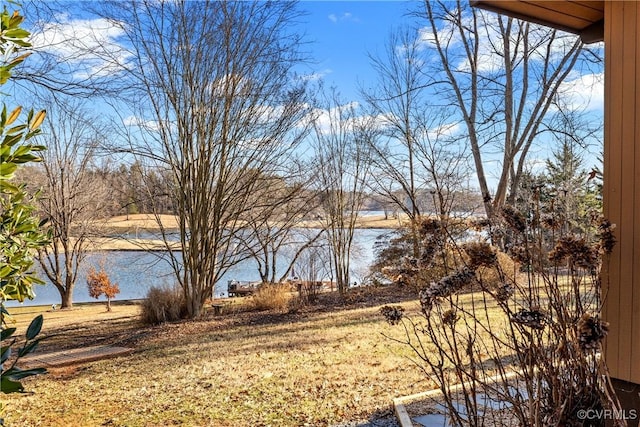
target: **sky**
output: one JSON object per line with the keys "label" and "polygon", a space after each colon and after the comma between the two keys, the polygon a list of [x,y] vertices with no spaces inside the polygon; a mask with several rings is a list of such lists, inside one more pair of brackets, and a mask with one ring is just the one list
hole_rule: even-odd
{"label": "sky", "polygon": [[420,5],[417,1],[302,1],[299,8],[307,13],[301,26],[306,35],[314,61],[308,65],[311,73],[318,77],[322,77],[327,85],[335,85],[340,91],[344,98],[351,100],[359,98],[358,93],[359,84],[365,86],[376,79],[372,74],[368,55],[379,53],[388,41],[390,33],[393,29],[410,24],[412,19],[406,14]]}
{"label": "sky", "polygon": [[[315,1],[301,0],[297,7],[302,13],[295,29],[304,35],[303,39],[306,43],[300,48],[310,60],[299,71],[313,79],[323,78],[327,85],[336,85],[346,99],[357,98],[358,81],[366,84],[371,78],[368,54],[373,53],[383,48],[389,37],[391,30],[409,24],[411,19],[407,14],[411,9],[419,8],[421,2],[400,0],[386,1]],[[65,45],[63,41],[72,35],[79,40],[78,44],[84,47],[99,49],[99,45],[117,47],[119,31],[108,27],[106,21],[91,16],[88,12],[93,2],[89,1],[63,1],[64,12],[60,14],[63,25],[52,25],[45,27],[49,35],[45,37],[35,33],[35,45],[59,52],[67,56],[73,56],[73,48]],[[71,64],[80,69],[80,64],[76,61]],[[81,72],[76,70],[76,76],[82,76]],[[96,71],[89,67],[86,71]]]}
{"label": "sky", "polygon": [[[416,38],[424,34],[410,12],[421,11],[421,1],[302,1],[299,6],[307,14],[301,27],[306,33],[312,55],[316,60],[308,66],[313,74],[324,79],[327,84],[335,84],[347,100],[359,99],[358,87],[374,83],[376,78],[372,71],[369,56],[381,53],[388,42],[392,31],[404,27],[416,27]],[[575,89],[574,102],[587,105],[587,110],[601,111],[603,106],[603,93],[601,81],[594,84],[594,76],[590,75],[581,76],[576,74],[570,78],[567,84]]]}
{"label": "sky", "polygon": [[[382,54],[392,31],[405,27],[415,28],[416,37],[425,37],[425,31],[419,28],[426,23],[424,19],[420,25],[410,13],[420,11],[421,1],[303,1],[299,6],[308,13],[307,21],[303,26],[311,42],[312,53],[318,62],[311,65],[311,72],[322,77],[327,85],[335,85],[346,100],[360,100],[359,88],[371,86],[377,80],[371,68],[369,55]],[[594,123],[602,120],[604,102],[603,79],[601,74],[584,73],[574,72],[563,87],[570,89],[569,103],[577,108],[584,108],[586,114]],[[546,165],[545,160],[551,156],[550,143],[533,147],[529,156],[528,166],[535,172],[542,172]],[[497,185],[498,169],[501,162],[501,152],[495,152],[491,155],[485,154],[484,158],[490,184],[494,190]],[[584,154],[584,169],[589,170],[593,167],[599,167],[600,146],[596,142]],[[475,187],[475,178],[471,178],[470,184]],[[484,66],[489,66],[491,61],[486,61]]]}
{"label": "sky", "polygon": [[[393,30],[406,27],[415,28],[416,37],[428,38],[428,34],[420,29],[414,17],[409,16],[410,11],[420,11],[421,1],[306,1],[302,0],[298,7],[304,14],[296,29],[305,34],[306,43],[302,48],[311,60],[299,68],[299,72],[312,81],[323,80],[326,86],[335,86],[340,93],[341,99],[347,102],[358,102],[361,98],[358,89],[372,86],[377,79],[371,68],[369,55],[382,54]],[[67,2],[66,23],[62,31],[73,31],[76,38],[86,45],[90,39],[86,34],[93,33],[97,42],[117,49],[118,32],[98,20],[92,19],[83,11],[91,1]],[[585,105],[587,112],[595,120],[601,120],[603,105],[603,92],[601,75],[575,72],[564,86],[572,90],[571,103]],[[532,153],[530,164],[544,165],[543,159],[549,156],[549,151],[539,150]],[[69,50],[54,40],[47,49],[56,49],[68,55],[73,49]],[[36,45],[43,44],[43,36],[35,35]],[[92,72],[97,65],[89,60],[87,70]],[[600,152],[597,148],[590,154],[593,158]],[[71,62],[70,67],[79,67],[78,63]]]}
{"label": "sky", "polygon": [[[392,31],[405,27],[415,28],[416,37],[428,37],[420,26],[426,24],[426,19],[417,24],[415,16],[411,16],[411,12],[421,12],[421,1],[302,1],[300,7],[308,13],[304,27],[311,44],[312,52],[317,62],[311,65],[312,73],[323,78],[326,85],[335,85],[347,101],[360,100],[359,88],[375,85],[376,77],[371,68],[369,55],[382,54]],[[576,108],[584,108],[585,115],[595,122],[602,120],[604,102],[603,75],[598,73],[594,74],[574,71],[563,86],[572,94],[567,96],[568,103]],[[540,172],[545,166],[545,160],[551,156],[548,144],[532,148],[529,163],[532,170]],[[600,148],[597,144],[584,153],[585,158],[584,167],[588,170],[593,167],[599,167]],[[495,156],[485,155],[490,183],[495,183],[497,176],[491,170],[498,166],[502,154],[497,152]],[[491,61],[487,60],[484,66],[491,66]]]}

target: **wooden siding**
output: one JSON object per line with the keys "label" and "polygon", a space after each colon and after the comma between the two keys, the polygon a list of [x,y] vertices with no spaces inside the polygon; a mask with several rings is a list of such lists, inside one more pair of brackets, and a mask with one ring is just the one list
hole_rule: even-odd
{"label": "wooden siding", "polygon": [[617,227],[614,231],[618,242],[603,275],[604,295],[604,317],[610,324],[610,331],[606,341],[605,355],[611,376],[640,385],[640,27],[640,3],[633,1],[518,1],[478,0],[471,3],[477,6],[512,16],[579,33],[604,19],[605,67],[604,195],[605,215]]}
{"label": "wooden siding", "polygon": [[472,0],[471,4],[478,7],[545,25],[579,34],[584,30],[597,23],[603,19],[604,1],[576,1],[572,0],[558,1],[537,1],[521,0],[515,1],[493,0]]}
{"label": "wooden siding", "polygon": [[614,249],[608,270],[603,276],[605,304],[604,317],[610,324],[610,331],[606,343],[605,355],[611,375],[615,378],[640,384],[640,28],[640,3],[628,1],[624,2],[605,2],[605,112],[604,193],[605,215],[616,227],[615,232],[618,243]]}

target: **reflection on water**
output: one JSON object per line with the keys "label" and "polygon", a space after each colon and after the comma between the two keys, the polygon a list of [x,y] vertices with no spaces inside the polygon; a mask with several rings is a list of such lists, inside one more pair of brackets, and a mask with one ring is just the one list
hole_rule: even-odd
{"label": "reflection on water", "polygon": [[[119,284],[120,292],[115,300],[139,299],[145,297],[149,288],[153,286],[171,286],[175,281],[172,270],[169,264],[162,256],[163,252],[121,251],[106,251],[92,253],[88,255],[80,270],[74,291],[73,302],[80,302],[96,301],[88,295],[86,283],[86,275],[91,265],[97,268],[102,264],[112,280]],[[366,275],[368,267],[374,258],[374,244],[378,236],[389,232],[389,230],[373,229],[361,229],[356,231],[354,238],[354,253],[352,257],[352,276],[355,281],[359,281]],[[251,260],[246,260],[231,268],[217,285],[215,291],[216,296],[222,296],[226,294],[227,280],[252,281],[260,280],[255,261]],[[48,305],[61,303],[58,291],[50,282],[45,285],[35,287],[36,296],[35,300],[26,300],[23,305]],[[286,267],[287,260],[283,259],[282,263],[278,266],[283,272]],[[13,300],[6,303],[8,307],[21,305]],[[141,238],[149,238],[146,233]]]}

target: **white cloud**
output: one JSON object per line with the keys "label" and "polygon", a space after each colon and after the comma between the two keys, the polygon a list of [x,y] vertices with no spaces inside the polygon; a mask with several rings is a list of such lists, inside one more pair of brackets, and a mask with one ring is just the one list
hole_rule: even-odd
{"label": "white cloud", "polygon": [[31,40],[35,51],[43,51],[55,56],[59,62],[63,62],[75,69],[74,75],[78,78],[86,78],[92,76],[105,76],[118,71],[130,59],[130,54],[118,40],[124,34],[124,30],[113,22],[103,18],[89,19],[70,19],[68,15],[59,15],[55,22],[42,24],[42,31],[33,33]]}
{"label": "white cloud", "polygon": [[578,110],[583,111],[602,111],[604,108],[604,76],[602,72],[597,74],[591,74],[579,75],[564,81],[559,88],[558,94],[563,107],[574,111]]}
{"label": "white cloud", "polygon": [[306,74],[299,77],[303,81],[318,81],[322,79],[327,75],[333,72],[333,70],[331,69],[325,69],[314,73]]}
{"label": "white cloud", "polygon": [[328,15],[327,17],[331,22],[335,24],[339,22],[345,21],[352,22],[360,22],[360,19],[354,16],[351,12],[345,12],[341,14],[337,14],[333,13]]}
{"label": "white cloud", "polygon": [[227,74],[213,81],[209,86],[214,97],[223,98],[230,94],[242,96],[251,93],[252,87],[254,86],[254,82],[250,79],[237,74]]}
{"label": "white cloud", "polygon": [[[501,33],[499,20],[503,18],[496,14],[487,12],[479,12],[477,23],[480,40],[478,51],[477,70],[482,73],[495,73],[504,69],[504,60],[502,56],[505,42]],[[572,46],[577,36],[559,33],[551,44],[549,52],[547,52],[550,29],[536,24],[529,24],[528,42],[529,46],[529,60],[536,61],[544,61],[549,57],[552,62],[561,58]],[[464,51],[462,37],[457,26],[448,21],[441,21],[437,31],[438,39],[441,45],[447,47],[452,68],[457,71],[468,72],[471,67]],[[436,37],[431,27],[423,27],[418,30],[417,43],[424,49],[436,47]],[[514,23],[514,29],[511,34],[510,41],[512,54],[517,51],[516,61],[522,61],[523,40]],[[471,14],[466,14],[462,19],[462,26],[469,31],[473,28],[473,20]]]}
{"label": "white cloud", "polygon": [[304,125],[308,125],[312,123],[319,133],[327,136],[333,132],[344,131],[350,131],[353,127],[367,116],[355,116],[351,113],[358,109],[359,105],[358,101],[354,101],[329,109],[313,108],[303,121]]}
{"label": "white cloud", "polygon": [[460,133],[461,129],[462,129],[460,123],[456,122],[457,123],[452,123],[444,124],[435,128],[429,129],[427,133],[429,138],[433,140],[437,140],[443,137],[451,137],[456,135]]}
{"label": "white cloud", "polygon": [[158,131],[160,128],[160,122],[153,120],[145,120],[137,116],[133,116],[124,117],[123,122],[124,125],[130,127],[137,127],[149,131]]}
{"label": "white cloud", "polygon": [[[457,27],[452,22],[443,22],[437,30],[437,40],[436,35],[431,27],[423,27],[418,30],[417,42],[420,48],[429,48],[433,49],[437,47],[437,42],[442,46],[446,46],[451,55],[451,66],[458,71],[470,71],[470,66],[469,61],[464,52],[464,48],[461,35]],[[481,37],[481,42],[478,47],[478,56],[477,67],[479,72],[487,72],[492,73],[500,70],[504,65],[500,56],[495,53],[495,51],[501,49],[502,43],[501,38],[498,33],[497,17],[492,14],[486,17],[486,21],[479,20],[478,24]],[[466,28],[472,28],[473,22],[470,15],[463,19],[463,26]],[[486,40],[491,40],[493,43],[487,43]]]}
{"label": "white cloud", "polygon": [[[437,34],[438,41],[442,42],[446,40],[450,47],[455,47],[460,44],[460,39],[459,34],[455,31],[453,26],[449,24],[440,26],[438,29]],[[424,48],[434,48],[437,46],[436,41],[436,36],[431,27],[423,27],[418,30],[417,43]]]}
{"label": "white cloud", "polygon": [[278,120],[282,117],[285,112],[285,106],[280,106],[258,105],[252,108],[251,115],[256,118],[258,122],[265,124],[272,123]]}

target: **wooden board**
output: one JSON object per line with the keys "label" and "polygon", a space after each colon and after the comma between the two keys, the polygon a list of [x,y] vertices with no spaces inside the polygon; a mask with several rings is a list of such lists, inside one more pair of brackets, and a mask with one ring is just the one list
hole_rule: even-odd
{"label": "wooden board", "polygon": [[525,0],[515,1],[493,0],[477,0],[470,2],[475,6],[501,13],[518,18],[527,20],[571,32],[578,33],[582,30],[603,19],[604,1],[537,1]]}
{"label": "wooden board", "polygon": [[605,215],[616,227],[615,232],[618,243],[614,249],[608,271],[602,278],[609,285],[605,294],[605,318],[610,324],[610,331],[606,343],[605,357],[612,377],[640,384],[640,318],[637,313],[640,309],[640,152],[640,65],[636,62],[640,54],[640,33],[637,28],[640,17],[640,4],[633,2],[607,2],[605,6],[605,44],[607,51],[605,55],[605,148],[604,193]]}
{"label": "wooden board", "polygon": [[20,365],[26,368],[45,367],[45,368],[66,366],[114,357],[121,355],[130,354],[133,350],[132,348],[120,347],[103,345],[101,346],[94,346],[60,351],[56,352],[30,355],[20,360]]}

